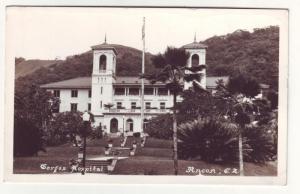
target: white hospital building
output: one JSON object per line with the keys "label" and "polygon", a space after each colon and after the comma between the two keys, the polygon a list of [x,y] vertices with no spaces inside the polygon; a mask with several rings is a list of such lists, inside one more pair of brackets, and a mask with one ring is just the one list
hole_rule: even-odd
{"label": "white hospital building", "polygon": [[[94,114],[95,122],[95,126],[101,125],[103,130],[108,133],[127,132],[141,132],[142,128],[141,109],[141,79],[137,77],[116,76],[116,61],[117,51],[113,46],[105,42],[103,44],[92,46],[93,56],[93,69],[91,77],[80,77],[68,80],[45,84],[40,87],[52,92],[55,96],[60,98],[59,112],[72,111],[83,111],[87,110]],[[166,88],[164,83],[159,83],[151,84],[148,80],[144,80],[144,123],[153,116],[168,113],[173,105],[172,96]],[[206,64],[206,52],[207,46],[195,41],[182,47],[191,54],[187,64],[187,66]],[[216,81],[222,79],[226,82],[229,77],[207,77],[205,70],[202,70],[205,75],[200,84],[207,89],[212,90],[216,87]],[[183,82],[185,90],[191,86],[191,82]]]}

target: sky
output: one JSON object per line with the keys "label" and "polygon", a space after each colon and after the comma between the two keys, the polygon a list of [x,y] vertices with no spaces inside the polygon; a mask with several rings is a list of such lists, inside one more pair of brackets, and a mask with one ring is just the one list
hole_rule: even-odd
{"label": "sky", "polygon": [[173,46],[178,47],[193,42],[195,33],[198,41],[202,41],[215,35],[225,35],[239,29],[247,30],[251,32],[255,28],[261,28],[273,25],[280,26],[287,22],[286,17],[287,13],[281,10],[221,9],[162,8],[97,8],[88,7],[84,8],[74,7],[8,7],[6,14],[6,47],[13,51],[14,57],[23,57],[27,59],[64,59],[68,56],[85,52],[89,50],[91,46],[103,43],[105,35],[107,36],[107,43],[123,45],[133,47],[138,49],[142,49],[142,25],[143,17],[146,17],[146,52],[150,52],[156,54],[165,50],[167,46]]}

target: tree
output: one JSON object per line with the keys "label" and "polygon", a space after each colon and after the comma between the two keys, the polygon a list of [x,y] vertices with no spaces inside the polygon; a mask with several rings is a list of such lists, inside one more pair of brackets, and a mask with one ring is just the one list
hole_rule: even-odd
{"label": "tree", "polygon": [[178,118],[179,124],[190,120],[194,120],[199,118],[212,117],[218,117],[219,114],[216,109],[215,103],[216,103],[211,93],[204,91],[196,91],[193,89],[189,89],[182,92],[181,96],[184,100],[177,105],[179,114],[178,113]]}
{"label": "tree", "polygon": [[53,117],[53,110],[56,109],[59,104],[59,99],[55,97],[50,93],[42,89],[35,85],[31,85],[29,88],[17,89],[16,87],[15,98],[15,105],[14,117],[15,121],[14,130],[14,137],[16,138],[14,142],[14,146],[17,150],[15,150],[18,156],[22,154],[24,150],[20,153],[17,151],[24,148],[17,149],[22,143],[25,150],[26,147],[30,148],[31,147],[34,152],[30,152],[25,151],[27,155],[30,154],[37,154],[35,152],[42,149],[44,142],[43,136],[47,130],[47,127],[50,121]]}
{"label": "tree", "polygon": [[44,146],[43,148],[42,134],[40,130],[31,121],[21,117],[15,117],[14,120],[14,156],[31,156],[36,155],[38,151],[45,151]]}
{"label": "tree", "polygon": [[[48,127],[47,134],[47,141],[48,145],[59,145],[65,143],[69,140],[73,141],[75,137],[75,135],[82,135],[84,130],[82,116],[81,118],[82,113],[78,112],[63,112],[61,113],[57,113],[55,117]],[[88,133],[90,132],[89,130]]]}
{"label": "tree", "polygon": [[259,84],[253,79],[244,75],[240,74],[230,78],[228,83],[226,86],[220,82],[217,88],[218,90],[215,96],[221,102],[218,104],[223,104],[221,112],[226,112],[226,117],[227,117],[238,124],[240,128],[239,133],[239,155],[240,175],[243,175],[243,133],[245,126],[251,122],[251,116],[253,116],[253,111],[257,110],[254,103],[254,98],[259,92]]}
{"label": "tree", "polygon": [[[190,89],[182,91],[180,95],[183,99],[183,101],[177,103],[177,121],[178,125],[179,125],[188,121],[192,121],[199,118],[204,118],[208,117],[213,118],[217,118],[221,115],[217,111],[214,99],[210,93],[206,92],[198,92],[191,88]],[[172,125],[173,123],[171,114],[165,114],[152,118],[147,125],[146,131],[150,136],[162,139],[172,139],[173,133]]]}
{"label": "tree", "polygon": [[158,116],[151,119],[147,125],[146,129],[145,127],[145,132],[150,135],[149,136],[161,139],[166,139],[171,140],[173,135],[173,131],[172,127],[173,121],[172,117],[173,118],[171,114],[164,114],[159,116]]}
{"label": "tree", "polygon": [[110,110],[114,105],[113,103],[107,103],[109,104],[104,104],[104,107]]}
{"label": "tree", "polygon": [[45,126],[48,121],[52,118],[53,114],[52,114],[59,104],[60,102],[59,98],[53,96],[51,92],[47,92],[46,90],[39,88],[39,86],[33,84],[27,88],[23,88],[23,90],[19,89],[17,90],[16,88],[15,97],[15,117],[20,117],[25,119],[26,120],[30,120],[37,128],[44,129]]}
{"label": "tree", "polygon": [[[188,68],[186,66],[189,55],[184,49],[180,49],[172,47],[168,47],[164,53],[165,54],[158,54],[152,58],[152,62],[157,69],[156,73],[151,74],[147,75],[142,75],[153,83],[158,81],[166,83],[165,87],[170,90],[170,91],[173,96],[173,146],[174,174],[177,175],[178,173],[178,158],[177,141],[178,143],[177,136],[177,99],[178,95],[182,92],[183,87],[182,87],[184,79],[188,81],[193,81],[193,85],[199,89],[199,86],[196,85],[201,78],[201,74],[195,73],[202,70],[206,66],[202,65],[195,67]],[[187,70],[193,73],[187,75],[183,72]]]}

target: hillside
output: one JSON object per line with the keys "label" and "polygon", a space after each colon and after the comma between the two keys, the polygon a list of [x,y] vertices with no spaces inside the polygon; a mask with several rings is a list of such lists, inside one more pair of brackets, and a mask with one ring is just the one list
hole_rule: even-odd
{"label": "hillside", "polygon": [[239,30],[224,36],[215,36],[204,41],[204,44],[208,45],[207,56],[207,71],[209,75],[219,76],[228,75],[234,75],[240,72],[251,76],[257,79],[261,83],[271,84],[276,89],[278,84],[279,48],[279,27],[271,26],[271,27],[259,29],[254,29],[254,32],[251,33],[247,31]]}
{"label": "hillside", "polygon": [[[68,79],[81,76],[90,76],[92,69],[92,53],[93,52],[89,51],[81,54],[68,57],[63,61],[58,62],[54,60],[26,60],[16,64],[16,79],[20,78],[21,82],[28,80],[34,80],[35,84],[40,84]],[[141,71],[142,52],[140,50],[130,47],[115,44],[113,45],[116,49],[118,53],[117,58],[117,70],[116,74],[120,76],[129,76],[138,75]],[[145,70],[147,72],[153,72],[154,68],[151,62],[152,55],[150,53],[146,53]],[[33,79],[35,77],[38,79]],[[19,77],[24,76],[21,78]]]}
{"label": "hillside", "polygon": [[[255,78],[260,82],[270,84],[277,89],[278,64],[279,50],[279,28],[275,26],[261,29],[256,29],[251,33],[247,31],[238,30],[224,36],[215,36],[202,42],[208,45],[207,56],[207,74],[213,76],[233,75],[240,72],[248,74]],[[32,84],[36,85],[73,78],[81,76],[90,76],[92,69],[92,52],[88,51],[79,55],[70,56],[65,60],[58,63],[51,64],[51,61],[34,60],[24,61],[16,65],[16,90],[20,89],[23,90]],[[121,76],[138,75],[141,70],[141,62],[142,52],[137,49],[120,45],[114,45],[118,53],[117,58],[117,75]],[[156,71],[151,61],[152,54],[147,53],[145,67],[146,73]],[[21,78],[20,75],[28,75]]]}
{"label": "hillside", "polygon": [[25,60],[21,62],[16,64],[15,67],[15,77],[16,79],[22,76],[25,76],[30,74],[34,72],[40,68],[43,67],[48,67],[50,66],[62,62],[59,60]]}
{"label": "hillside", "polygon": [[[90,51],[77,55],[71,56],[66,58],[66,60],[55,63],[47,62],[43,60],[22,60],[16,64],[15,94],[19,99],[24,99],[24,97],[29,97],[29,101],[32,94],[32,89],[42,84],[64,80],[82,76],[91,76],[92,70],[92,63],[93,59],[91,50]],[[120,45],[114,45],[118,53],[117,58],[117,70],[116,74],[120,76],[129,76],[138,75],[141,70],[142,52],[134,48],[124,46]],[[153,72],[154,68],[151,62],[152,55],[150,53],[146,53],[145,62],[145,72]],[[19,76],[22,74],[23,76]]]}

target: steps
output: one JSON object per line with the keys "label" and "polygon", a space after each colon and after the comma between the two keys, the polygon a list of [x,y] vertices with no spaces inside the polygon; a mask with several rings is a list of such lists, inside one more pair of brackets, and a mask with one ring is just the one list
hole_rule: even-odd
{"label": "steps", "polygon": [[91,169],[86,173],[106,173],[107,175],[108,171],[108,166],[110,166],[112,162],[111,160],[86,160],[86,168],[87,168]]}
{"label": "steps", "polygon": [[[106,145],[106,148],[103,150],[105,155],[104,157],[102,154],[98,155],[90,156],[90,158],[87,158],[85,167],[87,168],[86,173],[99,173],[108,174],[112,173],[116,165],[118,160],[125,159],[136,154],[137,150],[141,147],[142,139],[143,138],[139,137],[128,136],[126,137],[109,137],[102,142],[102,144]],[[137,145],[133,146],[133,144],[135,141]],[[111,146],[113,147],[108,147],[109,144],[113,145]],[[92,145],[96,145],[95,141]]]}
{"label": "steps", "polygon": [[111,151],[111,155],[116,156],[120,156],[118,157],[123,156],[121,157],[129,156],[130,150],[130,148],[126,147],[113,147]]}
{"label": "steps", "polygon": [[125,136],[122,143],[121,142],[121,147],[124,147],[126,144],[128,137],[129,136]]}
{"label": "steps", "polygon": [[126,147],[130,147],[131,148],[133,144],[134,141],[136,141],[137,145],[140,145],[141,143],[141,138],[139,137],[128,136],[127,139],[125,146]]}
{"label": "steps", "polygon": [[112,161],[110,160],[86,160],[86,167],[89,166],[95,166],[97,167],[106,166],[110,165]]}

